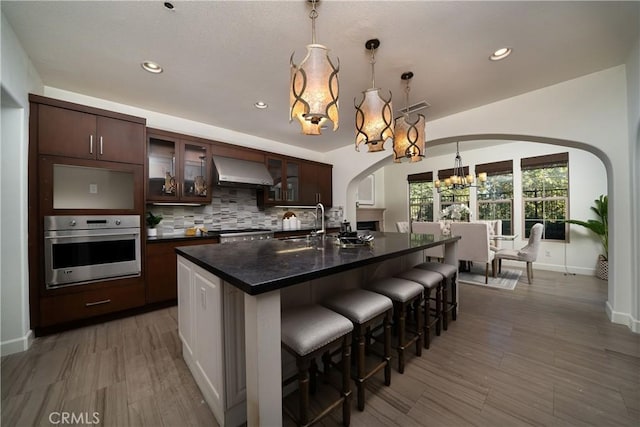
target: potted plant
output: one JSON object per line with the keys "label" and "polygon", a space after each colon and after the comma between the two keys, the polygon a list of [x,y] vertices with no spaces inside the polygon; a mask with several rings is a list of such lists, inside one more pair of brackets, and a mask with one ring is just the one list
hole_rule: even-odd
{"label": "potted plant", "polygon": [[156,226],[162,221],[163,217],[160,215],[155,215],[151,212],[149,211],[148,210],[146,219],[146,223],[148,227],[147,234],[147,236],[152,237],[157,236],[157,231]]}
{"label": "potted plant", "polygon": [[597,220],[592,219],[585,221],[568,219],[566,222],[574,224],[580,225],[590,230],[600,238],[603,248],[603,253],[599,255],[596,276],[604,280],[608,280],[608,196],[604,195],[600,195],[599,199],[594,200],[594,205],[590,209],[598,216]]}

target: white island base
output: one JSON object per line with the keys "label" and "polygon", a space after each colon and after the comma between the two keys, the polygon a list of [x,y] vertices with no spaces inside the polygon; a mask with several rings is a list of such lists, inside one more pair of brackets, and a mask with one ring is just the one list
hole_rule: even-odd
{"label": "white island base", "polygon": [[[423,250],[413,253],[298,284],[279,290],[253,295],[247,294],[178,254],[178,291],[179,335],[183,345],[183,356],[214,415],[221,426],[236,426],[246,422],[248,426],[282,426],[282,377],[283,367],[281,347],[281,329],[280,318],[281,308],[321,301],[327,296],[339,290],[356,288],[369,281],[391,276],[414,266],[424,260]],[[455,243],[446,249],[455,263]],[[286,359],[284,369],[288,376],[290,368],[295,369]]]}

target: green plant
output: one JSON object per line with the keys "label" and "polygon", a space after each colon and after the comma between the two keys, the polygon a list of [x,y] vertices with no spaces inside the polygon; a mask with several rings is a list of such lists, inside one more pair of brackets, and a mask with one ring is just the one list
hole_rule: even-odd
{"label": "green plant", "polygon": [[565,222],[580,225],[590,230],[600,238],[603,246],[603,257],[608,260],[608,196],[604,195],[600,195],[599,199],[594,200],[594,205],[590,209],[598,216],[598,220],[591,219],[586,221],[574,220],[570,219]]}
{"label": "green plant", "polygon": [[149,228],[154,228],[162,221],[163,217],[160,215],[154,215],[152,212],[148,211],[146,219],[146,223]]}

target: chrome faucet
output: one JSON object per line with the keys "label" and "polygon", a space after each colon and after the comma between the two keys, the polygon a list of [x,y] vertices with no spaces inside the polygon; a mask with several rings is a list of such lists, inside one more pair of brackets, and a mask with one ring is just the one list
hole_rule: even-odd
{"label": "chrome faucet", "polygon": [[[318,203],[315,207],[316,227],[317,228],[318,223],[318,219],[320,219],[321,226],[321,230],[316,230],[315,233],[316,236],[322,234],[323,238],[326,233],[324,215],[325,217],[325,211],[324,207],[322,203]],[[318,217],[318,209],[320,209],[320,217]]]}

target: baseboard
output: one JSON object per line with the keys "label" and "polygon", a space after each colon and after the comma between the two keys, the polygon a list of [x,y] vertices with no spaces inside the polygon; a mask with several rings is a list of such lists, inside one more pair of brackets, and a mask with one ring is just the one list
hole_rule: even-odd
{"label": "baseboard", "polygon": [[640,320],[634,319],[632,315],[625,313],[615,312],[610,305],[609,300],[606,303],[606,313],[608,317],[612,323],[621,324],[627,326],[632,332],[640,334]]}
{"label": "baseboard", "polygon": [[34,335],[33,330],[29,330],[25,335],[25,336],[10,340],[4,341],[0,343],[0,355],[4,356],[28,350],[31,346],[34,339]]}
{"label": "baseboard", "polygon": [[[568,266],[553,264],[547,264],[537,261],[533,263],[533,267],[534,271],[537,270],[551,271],[555,272],[581,275],[588,276],[595,276],[596,272],[596,268],[589,268],[572,266]],[[526,267],[526,263],[522,262],[512,261],[506,259],[502,261],[503,266],[507,266],[512,267],[519,268],[524,270]]]}

